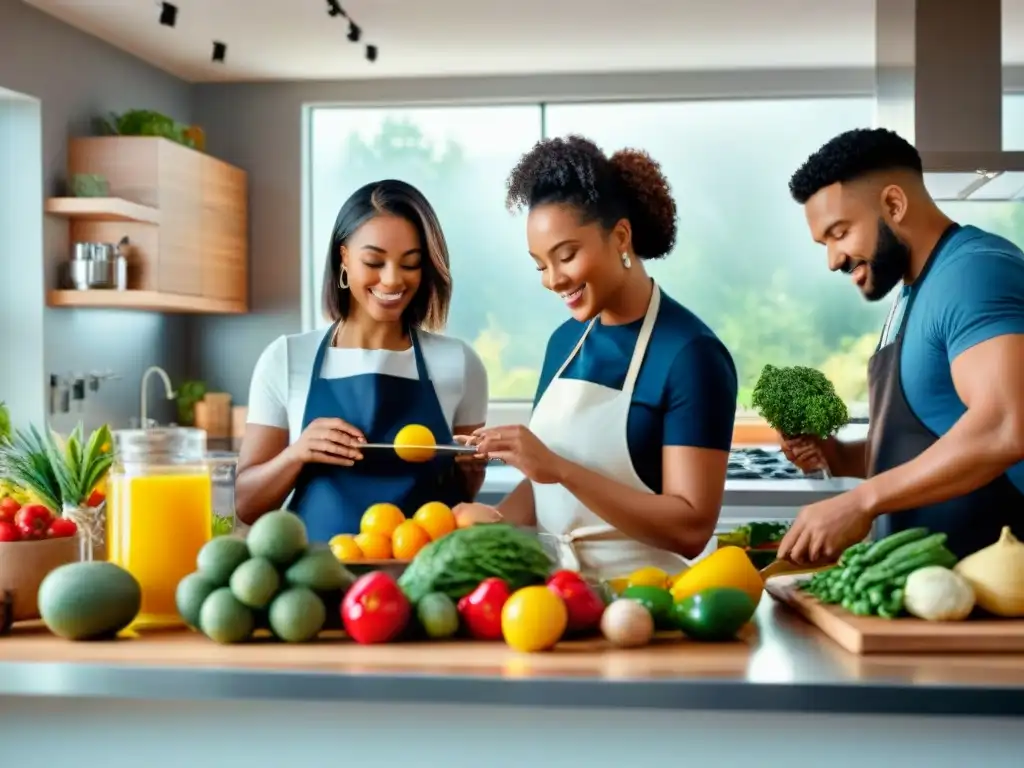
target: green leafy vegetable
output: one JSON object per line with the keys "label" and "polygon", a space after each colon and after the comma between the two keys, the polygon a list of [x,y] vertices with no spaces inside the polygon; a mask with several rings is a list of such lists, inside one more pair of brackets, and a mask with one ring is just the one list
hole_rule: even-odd
{"label": "green leafy vegetable", "polygon": [[805,435],[828,438],[849,421],[849,415],[846,405],[836,392],[832,382],[820,371],[806,366],[779,367],[765,365],[753,390],[752,405],[771,427],[788,438]]}
{"label": "green leafy vegetable", "polygon": [[398,584],[410,601],[416,604],[429,593],[442,592],[455,601],[473,591],[481,581],[489,577],[502,578],[512,591],[534,584],[542,584],[553,568],[552,560],[536,537],[507,524],[493,523],[459,529],[429,544],[421,550],[399,578]]}

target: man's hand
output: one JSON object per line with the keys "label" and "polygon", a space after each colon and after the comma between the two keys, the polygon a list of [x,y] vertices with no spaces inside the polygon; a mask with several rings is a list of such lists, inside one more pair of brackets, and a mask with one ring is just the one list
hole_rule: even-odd
{"label": "man's hand", "polygon": [[778,559],[802,565],[836,561],[846,548],[865,539],[870,533],[874,517],[864,505],[859,494],[853,490],[808,506],[802,509],[778,548]]}

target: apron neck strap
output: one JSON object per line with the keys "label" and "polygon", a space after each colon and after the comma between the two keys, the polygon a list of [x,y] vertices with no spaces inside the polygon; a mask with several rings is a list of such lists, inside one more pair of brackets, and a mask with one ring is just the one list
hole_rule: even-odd
{"label": "apron neck strap", "polygon": [[656,282],[652,281],[653,288],[651,298],[637,340],[623,386],[623,393],[632,394],[653,330],[654,325],[660,306],[660,290]]}
{"label": "apron neck strap", "polygon": [[418,377],[422,381],[427,381],[428,377],[425,361],[419,341],[417,329],[409,327],[409,335],[415,359]]}
{"label": "apron neck strap", "polygon": [[323,362],[328,348],[333,346],[341,321],[339,320],[332,325],[324,336],[318,348],[313,364],[312,375],[314,379],[319,377],[323,367]]}

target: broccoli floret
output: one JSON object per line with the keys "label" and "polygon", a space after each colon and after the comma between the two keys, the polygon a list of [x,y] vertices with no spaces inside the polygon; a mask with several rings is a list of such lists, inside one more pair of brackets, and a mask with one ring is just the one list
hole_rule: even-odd
{"label": "broccoli floret", "polygon": [[849,415],[846,405],[837,394],[831,381],[820,371],[806,366],[780,367],[765,365],[753,390],[752,405],[771,427],[786,437],[812,435],[823,439],[830,436],[847,423]]}

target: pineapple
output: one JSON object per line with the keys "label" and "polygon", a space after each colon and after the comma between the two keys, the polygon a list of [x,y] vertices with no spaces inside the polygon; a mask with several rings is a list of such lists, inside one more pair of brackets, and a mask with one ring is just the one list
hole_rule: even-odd
{"label": "pineapple", "polygon": [[27,431],[17,430],[8,442],[0,443],[0,476],[21,489],[58,514],[65,508],[76,508],[84,506],[93,489],[106,474],[113,461],[109,448],[111,437],[109,428],[105,425],[94,431],[83,447],[83,428],[80,423],[64,442],[48,430],[42,434],[33,426]]}
{"label": "pineapple", "polygon": [[9,439],[11,432],[11,423],[9,411],[4,402],[0,400],[0,446]]}

